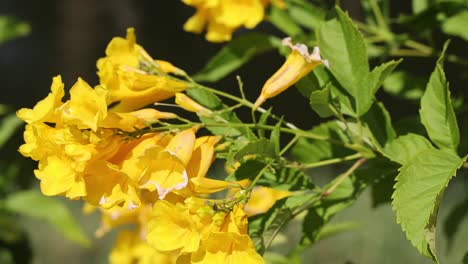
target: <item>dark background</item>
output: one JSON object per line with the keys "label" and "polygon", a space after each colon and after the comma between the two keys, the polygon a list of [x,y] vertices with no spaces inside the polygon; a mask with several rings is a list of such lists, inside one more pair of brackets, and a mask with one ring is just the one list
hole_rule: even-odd
{"label": "dark background", "polygon": [[[93,86],[98,84],[95,65],[98,58],[103,57],[105,48],[111,39],[116,36],[125,37],[127,27],[135,27],[138,41],[154,58],[169,61],[190,74],[197,72],[222,45],[205,42],[204,36],[184,32],[182,28],[185,21],[193,14],[194,10],[177,0],[0,0],[0,15],[12,15],[31,25],[31,33],[27,36],[0,45],[0,104],[8,104],[14,109],[32,106],[49,93],[52,77],[61,73],[67,91],[80,76]],[[395,222],[394,215],[389,206],[383,206],[371,211],[369,197],[367,193],[355,206],[337,217],[337,221],[356,221],[362,225],[359,231],[346,233],[321,243],[306,254],[307,259],[314,260],[318,263],[345,263],[344,260],[354,260],[350,263],[430,263],[420,256],[405,238],[401,229]],[[83,249],[65,239],[41,221],[25,220],[35,255],[35,263],[105,263],[107,254],[112,242],[112,235],[96,241],[91,249]],[[241,69],[213,86],[219,89],[238,94],[235,75],[241,75],[247,96],[253,102],[260,92],[262,85],[282,63],[284,58],[274,52],[256,57]],[[303,128],[308,128],[319,121],[316,114],[304,115],[311,112],[306,98],[302,97],[296,89],[290,89],[283,95],[269,100],[265,106],[275,105],[274,112]],[[377,96],[385,103],[394,121],[410,114],[417,114],[419,106],[415,103],[396,98],[380,91]],[[467,79],[461,75],[457,65],[447,63],[446,70],[453,94],[461,98],[466,93]],[[435,58],[425,59],[407,58],[399,68],[405,68],[427,79],[434,66]],[[97,216],[81,216],[80,205],[72,200],[71,205],[90,236],[97,225]],[[454,203],[464,197],[466,190],[464,183],[460,181],[449,189],[445,199]],[[411,13],[411,1],[392,1],[392,14]],[[459,261],[462,250],[447,250],[444,240],[439,240],[442,245],[442,260]],[[361,18],[360,1],[343,1],[343,8],[349,10],[353,18]],[[463,242],[468,235],[468,222],[466,218],[457,238],[459,249],[464,249]],[[278,36],[286,37],[266,23],[261,23],[256,30],[273,33]],[[466,58],[466,42],[455,39],[451,47],[454,51],[463,49]],[[449,202],[441,206],[441,219],[446,216],[454,206]],[[31,169],[37,165],[30,162],[25,177],[34,180]],[[20,133],[11,143],[13,150],[21,143]],[[279,245],[273,248],[280,252],[288,247]],[[2,159],[12,155],[1,150]],[[247,111],[244,116],[251,116]],[[294,224],[290,229],[294,231]]]}

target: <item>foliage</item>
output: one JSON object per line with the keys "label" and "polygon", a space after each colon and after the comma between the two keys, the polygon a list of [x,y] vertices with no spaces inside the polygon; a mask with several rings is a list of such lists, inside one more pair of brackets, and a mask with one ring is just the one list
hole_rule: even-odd
{"label": "foliage", "polygon": [[[397,222],[408,239],[419,253],[437,263],[441,258],[436,247],[437,217],[444,193],[453,177],[466,174],[468,150],[465,140],[467,112],[457,88],[449,87],[449,79],[468,69],[468,60],[452,50],[445,38],[454,37],[451,45],[466,45],[468,32],[464,24],[468,11],[467,1],[412,1],[413,13],[391,17],[389,0],[364,0],[361,7],[365,22],[361,22],[340,7],[301,0],[252,1],[252,7],[222,1],[210,3],[187,0],[198,11],[185,24],[185,30],[200,33],[207,26],[207,40],[216,42],[233,39],[208,61],[205,67],[192,76],[168,62],[154,59],[137,43],[134,29],[128,29],[126,38],[116,37],[108,45],[105,56],[97,61],[99,84],[93,87],[80,78],[67,96],[60,76],[54,77],[49,95],[33,107],[20,109],[16,115],[27,123],[20,153],[40,163],[34,175],[40,180],[42,194],[49,196],[64,196],[73,200],[82,199],[101,213],[102,225],[96,233],[101,236],[122,224],[133,224],[134,230],[121,232],[109,259],[114,264],[126,258],[129,263],[143,263],[145,259],[157,259],[163,263],[186,261],[191,263],[240,262],[263,263],[263,258],[285,226],[294,221],[301,221],[300,241],[288,256],[297,262],[301,253],[328,236],[356,228],[352,223],[333,224],[332,218],[354,204],[361,194],[371,188],[374,207],[390,201]],[[42,196],[32,189],[14,193],[6,191],[2,203],[6,220],[14,213],[45,220],[62,231],[65,237],[86,246],[90,244],[66,208],[53,198]],[[285,62],[266,82],[254,102],[245,96],[243,81],[238,77],[239,97],[200,82],[215,83],[232,74],[258,55],[275,52],[285,56]],[[303,118],[316,117],[320,122],[308,130],[290,122],[272,107],[267,110],[262,106],[293,85],[309,101]],[[264,19],[288,37],[282,40],[270,33],[251,32],[232,35],[239,27],[253,28]],[[460,221],[465,217],[466,200],[454,209],[447,222],[446,235],[452,240]],[[19,125],[18,119],[8,114],[1,123],[0,146],[4,144]],[[402,109],[387,108],[387,99],[417,105],[419,113],[404,113],[397,122],[391,118]],[[408,57],[435,62],[432,72],[425,77],[415,73]],[[227,172],[226,178],[221,173],[211,170],[214,159],[223,162]],[[310,176],[323,173],[319,168],[327,166],[334,177],[319,179]],[[164,112],[155,109],[168,104],[184,111]],[[240,115],[240,107],[250,111],[250,119]],[[432,41],[433,30],[445,41]],[[455,65],[454,73],[444,70]],[[276,256],[277,262],[285,262],[284,258]],[[1,233],[0,238],[15,236]],[[22,32],[17,27],[10,32]]]}

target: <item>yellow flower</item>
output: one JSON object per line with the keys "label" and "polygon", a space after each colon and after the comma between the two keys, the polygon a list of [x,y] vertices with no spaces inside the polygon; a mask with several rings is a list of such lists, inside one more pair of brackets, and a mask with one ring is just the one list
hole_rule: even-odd
{"label": "yellow flower", "polygon": [[[134,181],[138,183],[140,189],[145,189],[151,191],[157,190],[159,199],[164,199],[167,194],[174,191],[180,190],[186,187],[188,183],[188,179],[186,167],[191,157],[195,141],[195,135],[193,130],[189,129],[181,132],[174,137],[168,142],[163,140],[164,136],[159,134],[153,137],[144,140],[134,147],[122,164],[122,171],[126,174]],[[166,143],[167,145],[161,144]]]}
{"label": "yellow flower", "polygon": [[285,38],[283,41],[283,45],[289,46],[292,50],[291,54],[287,58],[285,62],[277,72],[267,80],[262,89],[261,94],[256,101],[253,108],[258,108],[264,101],[277,95],[293,85],[315,68],[318,64],[323,64],[328,67],[328,63],[326,60],[322,60],[320,55],[319,48],[316,46],[310,55],[307,46],[300,43],[293,45],[290,38]]}
{"label": "yellow flower", "polygon": [[163,200],[156,202],[153,209],[153,216],[148,223],[148,230],[147,239],[148,243],[156,249],[165,252],[178,251],[181,253],[188,253],[196,251],[198,249],[201,237],[195,220],[191,216],[189,210],[180,204],[175,205]]}
{"label": "yellow flower", "polygon": [[203,115],[207,115],[211,114],[211,110],[208,109],[196,102],[192,99],[186,95],[182,93],[176,93],[175,98],[175,103],[187,111],[196,113],[203,116]]}
{"label": "yellow flower", "polygon": [[[206,25],[207,29],[206,40],[213,42],[219,42],[228,41],[231,39],[232,33],[240,27],[253,28],[264,19],[264,10],[271,0],[245,0],[241,1],[237,0],[182,0],[186,4],[194,7],[197,9],[195,14],[184,23],[184,30],[195,33],[201,33]],[[283,0],[273,0],[272,3],[280,7],[285,7]]]}
{"label": "yellow flower", "polygon": [[261,186],[257,186],[253,188],[253,189],[248,202],[247,203],[244,208],[247,215],[251,216],[264,213],[268,211],[278,200],[282,199],[291,195],[291,192],[288,191],[278,190],[271,188]]}
{"label": "yellow flower", "polygon": [[143,240],[140,234],[134,232],[124,231],[119,233],[117,240],[109,256],[109,264],[151,264],[155,263],[162,264],[176,264],[176,257],[156,250]]}
{"label": "yellow flower", "polygon": [[62,99],[64,95],[64,85],[62,81],[61,76],[55,76],[53,80],[51,87],[51,91],[47,97],[36,104],[33,109],[22,108],[17,112],[17,116],[28,124],[42,122],[58,122],[58,118],[56,114],[55,115],[55,110],[62,105]]}
{"label": "yellow flower", "polygon": [[200,249],[196,252],[192,254],[191,261],[192,264],[199,263],[213,264],[222,263],[238,263],[259,264],[264,263],[263,258],[256,252],[252,241],[248,235],[242,234],[221,232],[217,233],[211,233],[209,237],[201,245]]}
{"label": "yellow flower", "polygon": [[179,259],[189,263],[263,263],[263,259],[255,250],[252,242],[247,233],[247,216],[241,206],[232,200],[211,200],[193,197],[189,197],[182,203],[173,204],[167,201],[158,201],[154,204],[152,217],[148,224],[148,231],[147,240],[150,245],[161,251],[180,255]]}
{"label": "yellow flower", "polygon": [[100,79],[100,83],[108,89],[108,104],[112,103],[117,104],[111,109],[114,111],[131,111],[145,106],[152,103],[172,97],[177,92],[187,89],[188,83],[183,81],[177,80],[168,75],[169,73],[180,74],[184,72],[168,62],[164,61],[156,61],[151,58],[142,47],[136,44],[136,39],[133,28],[128,28],[126,39],[118,37],[114,38],[107,47],[106,52],[106,57],[100,58],[97,62],[98,74]]}

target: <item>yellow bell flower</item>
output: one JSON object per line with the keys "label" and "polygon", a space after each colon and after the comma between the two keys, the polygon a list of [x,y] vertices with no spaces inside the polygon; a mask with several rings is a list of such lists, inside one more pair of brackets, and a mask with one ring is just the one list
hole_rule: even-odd
{"label": "yellow bell flower", "polygon": [[51,122],[55,123],[58,122],[58,118],[56,114],[55,115],[55,110],[60,107],[63,103],[61,101],[64,95],[64,85],[62,81],[61,76],[55,76],[53,80],[51,87],[51,91],[47,97],[36,104],[33,109],[23,108],[17,111],[17,116],[28,124],[42,122]]}
{"label": "yellow bell flower", "polygon": [[162,264],[176,264],[176,257],[156,250],[143,240],[140,234],[136,232],[123,231],[118,234],[116,242],[109,256],[109,264],[151,264],[155,263]]}
{"label": "yellow bell flower", "polygon": [[278,200],[282,199],[291,195],[292,193],[288,191],[278,190],[271,188],[260,186],[255,186],[252,190],[249,200],[245,206],[244,210],[249,217],[267,212]]}
{"label": "yellow bell flower", "polygon": [[208,115],[212,113],[211,110],[208,109],[196,102],[192,99],[186,95],[182,93],[176,93],[175,96],[175,103],[187,111],[199,114],[199,115],[204,116]]}
{"label": "yellow bell flower", "polygon": [[236,0],[183,0],[184,3],[197,9],[194,15],[188,19],[184,25],[184,29],[189,32],[200,33],[207,27],[206,40],[213,42],[221,42],[230,40],[234,31],[241,27],[245,27],[250,29],[256,27],[264,18],[265,7],[271,2],[279,7],[284,8],[286,4],[281,0],[246,0],[242,1]]}
{"label": "yellow bell flower", "polygon": [[254,105],[255,109],[259,107],[264,101],[277,95],[293,85],[315,68],[318,64],[323,64],[328,67],[328,61],[322,59],[318,47],[314,48],[312,53],[310,55],[306,45],[300,43],[293,45],[290,37],[283,39],[283,45],[289,46],[292,50],[285,62],[278,71],[277,71],[267,80],[262,89],[261,94],[256,101]]}
{"label": "yellow bell flower", "polygon": [[175,205],[163,200],[161,200],[156,202],[153,208],[153,215],[147,226],[147,242],[157,250],[165,252],[171,252],[179,251],[181,254],[193,252],[198,249],[201,237],[196,222],[192,217],[188,209],[181,204],[177,204]]}
{"label": "yellow bell flower", "polygon": [[179,133],[169,140],[165,146],[160,144],[162,135],[158,135],[144,140],[134,147],[123,162],[121,171],[138,184],[139,188],[151,191],[157,190],[159,199],[164,199],[167,194],[185,188],[188,184],[188,177],[186,167],[191,157],[195,141],[195,135],[193,129],[189,129]]}
{"label": "yellow bell flower", "polygon": [[189,197],[182,203],[175,204],[162,200],[155,203],[152,216],[148,224],[148,230],[147,240],[149,244],[158,250],[168,253],[180,255],[178,261],[182,260],[188,263],[245,263],[264,263],[262,258],[255,250],[251,240],[247,233],[247,216],[240,205],[232,204],[232,200],[211,200],[193,197]]}
{"label": "yellow bell flower", "polygon": [[200,249],[196,252],[191,254],[191,264],[202,263],[206,264],[229,263],[237,263],[260,264],[264,263],[263,258],[256,252],[252,241],[248,235],[242,234],[221,232],[217,233],[211,233],[209,237],[201,244]]}
{"label": "yellow bell flower", "polygon": [[173,96],[176,92],[180,92],[186,89],[188,85],[187,82],[178,80],[169,76],[168,73],[183,74],[183,71],[177,68],[168,62],[164,61],[156,61],[151,58],[142,47],[137,44],[135,34],[133,28],[128,28],[126,39],[118,37],[111,40],[106,50],[106,57],[100,58],[97,62],[98,73],[101,85],[105,86],[108,90],[108,104],[116,103],[111,111],[123,112],[135,110],[155,102],[167,99]]}

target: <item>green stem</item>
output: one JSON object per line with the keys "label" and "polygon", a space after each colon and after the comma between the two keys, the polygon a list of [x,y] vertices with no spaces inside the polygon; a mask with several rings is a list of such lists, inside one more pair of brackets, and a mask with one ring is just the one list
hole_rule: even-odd
{"label": "green stem", "polygon": [[371,7],[375,17],[376,17],[377,23],[380,29],[386,32],[389,32],[388,25],[387,25],[384,17],[376,0],[370,0]]}
{"label": "green stem", "polygon": [[332,186],[322,193],[322,197],[325,197],[331,194],[337,187],[343,183],[345,179],[349,177],[355,170],[363,164],[366,160],[365,158],[362,158],[357,161],[343,174],[337,180]]}
{"label": "green stem", "polygon": [[343,157],[326,160],[321,161],[312,163],[301,164],[297,165],[290,165],[286,167],[291,167],[303,169],[308,169],[313,168],[330,165],[339,163],[356,159],[361,158],[362,158],[362,154],[358,153],[357,153]]}
{"label": "green stem", "polygon": [[[198,88],[206,90],[218,95],[239,103],[249,108],[254,109],[254,104],[251,102],[245,99],[240,98],[236,96],[206,86],[194,82],[192,83],[194,88]],[[284,121],[283,121],[286,126],[292,129],[297,129],[297,128],[294,124]],[[268,115],[279,122],[281,118],[271,113]],[[267,111],[266,109],[259,107],[255,110],[261,113],[266,113]]]}

